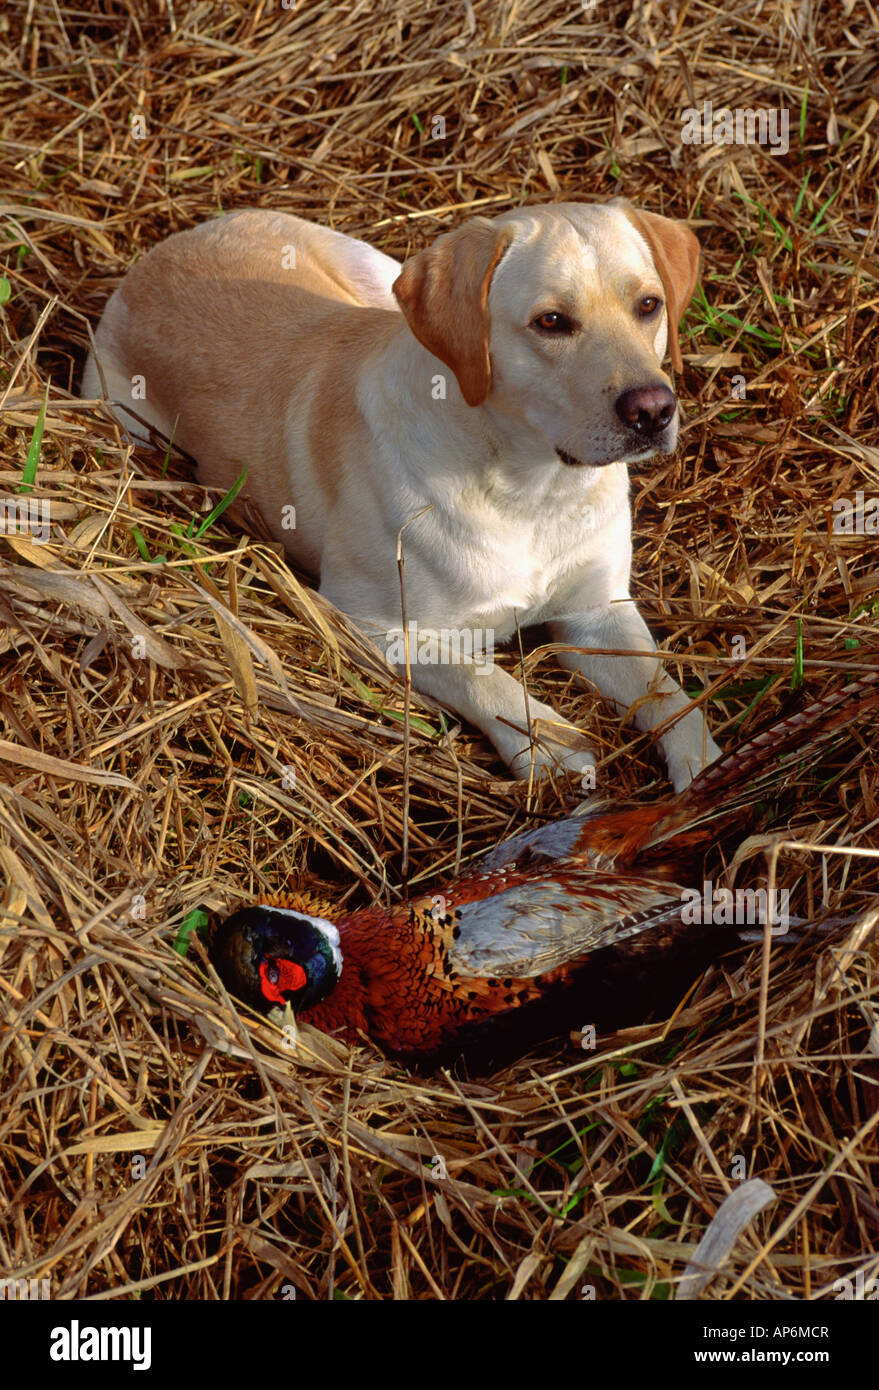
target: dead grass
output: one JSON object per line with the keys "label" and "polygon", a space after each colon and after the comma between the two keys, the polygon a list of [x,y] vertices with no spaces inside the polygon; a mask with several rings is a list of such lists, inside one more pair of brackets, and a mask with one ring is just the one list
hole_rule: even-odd
{"label": "dead grass", "polygon": [[[357,636],[267,545],[221,521],[191,537],[218,498],[194,483],[185,462],[130,449],[108,418],[73,397],[89,336],[110,290],[138,252],[221,208],[270,205],[309,216],[403,256],[464,214],[553,199],[625,195],[654,210],[692,218],[705,248],[702,288],[683,333],[686,430],[676,458],[634,477],[636,597],[689,684],[713,683],[712,720],[725,744],[785,705],[792,682],[817,695],[878,662],[876,537],[833,533],[833,500],[879,492],[876,19],[870,6],[638,5],[479,0],[469,3],[241,4],[8,3],[0,22],[0,210],[8,300],[2,306],[2,493],[20,486],[45,392],[49,390],[33,498],[52,500],[51,541],[0,537],[0,995],[3,999],[0,1276],[50,1277],[53,1297],[278,1298],[285,1286],[308,1298],[580,1298],[668,1297],[726,1193],[744,1176],[761,1176],[776,1192],[703,1296],[760,1299],[831,1297],[835,1278],[875,1271],[878,1209],[875,860],[785,850],[777,868],[798,912],[865,911],[864,926],[843,944],[811,943],[774,957],[765,1015],[766,1063],[755,1069],[760,951],[709,974],[676,1017],[608,1038],[586,1054],[568,1037],[494,1076],[411,1076],[365,1045],[350,1051],[311,1031],[294,1059],[274,1028],[239,1017],[171,947],[179,925],[195,906],[227,907],[294,880],[353,905],[399,897],[404,853],[402,695]],[[408,883],[433,881],[535,815],[559,815],[578,789],[560,784],[529,800],[480,741],[416,698],[409,749]],[[792,837],[856,849],[875,847],[879,783],[869,737],[855,738],[778,801],[775,822]],[[658,762],[537,646],[526,658],[531,689],[583,724],[600,723],[606,789],[654,796],[662,790]],[[680,143],[680,112],[707,99],[719,106],[789,108],[790,150]],[[747,655],[726,678],[737,635]],[[746,399],[731,400],[732,376],[744,377]]]}

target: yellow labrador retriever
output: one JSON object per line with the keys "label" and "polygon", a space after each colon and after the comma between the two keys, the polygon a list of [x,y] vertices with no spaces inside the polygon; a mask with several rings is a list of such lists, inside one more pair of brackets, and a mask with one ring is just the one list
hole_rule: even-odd
{"label": "yellow labrador retriever", "polygon": [[[578,649],[560,657],[646,731],[680,714],[658,739],[676,790],[719,753],[699,712],[661,667],[649,632],[629,595],[631,544],[627,464],[675,448],[678,402],[660,365],[667,348],[680,369],[677,322],[696,285],[699,245],[684,223],[636,210],[618,198],[606,204],[559,203],[469,219],[401,264],[361,242],[278,211],[239,211],[172,236],[136,263],[109,301],[95,337],[112,409],[133,435],[147,436],[126,405],[197,458],[202,482],[227,490],[246,467],[247,487],[272,532],[300,563],[320,577],[320,591],[352,617],[398,667],[402,658],[396,536],[408,521],[404,537],[413,683],[483,730],[517,776],[557,765],[581,775],[595,763],[582,734],[534,698],[528,704],[518,680],[490,660],[493,643],[508,640],[519,625],[546,622],[554,641]],[[92,358],[83,377],[83,396],[102,395],[101,378]],[[592,655],[590,647],[626,654]]]}

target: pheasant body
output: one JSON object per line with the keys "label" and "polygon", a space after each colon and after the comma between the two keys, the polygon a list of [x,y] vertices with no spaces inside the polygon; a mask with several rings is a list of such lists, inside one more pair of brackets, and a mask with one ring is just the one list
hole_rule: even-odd
{"label": "pheasant body", "polygon": [[688,887],[677,880],[681,867],[714,841],[718,818],[730,823],[746,814],[760,781],[778,781],[777,757],[813,750],[837,729],[879,703],[879,683],[868,677],[788,718],[706,769],[676,798],[646,806],[580,808],[579,813],[518,834],[495,848],[439,892],[392,907],[359,910],[331,922],[332,910],[305,894],[284,896],[237,911],[218,926],[210,951],[220,974],[238,995],[265,1013],[289,1000],[310,1024],[349,1039],[365,1034],[389,1052],[421,1063],[470,1049],[497,1054],[504,1038],[518,1047],[571,1025],[613,1026],[643,1015],[662,1001],[669,981],[680,995],[682,975],[689,967],[690,979],[738,939],[729,926],[685,923],[682,912]]}

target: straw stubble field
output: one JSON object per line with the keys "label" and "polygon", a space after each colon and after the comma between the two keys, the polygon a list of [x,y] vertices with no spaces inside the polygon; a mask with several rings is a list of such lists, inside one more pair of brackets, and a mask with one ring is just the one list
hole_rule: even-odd
{"label": "straw stubble field", "polygon": [[[572,807],[580,789],[563,779],[532,792],[511,780],[487,743],[416,695],[406,722],[402,688],[346,622],[281,557],[251,514],[242,533],[180,455],[133,448],[102,408],[75,398],[89,331],[126,267],[163,236],[235,206],[283,208],[364,238],[401,259],[464,216],[533,202],[625,196],[648,209],[690,219],[704,247],[701,284],[682,329],[684,430],[677,454],[633,472],[634,596],[689,690],[707,689],[712,728],[726,747],[778,713],[879,665],[878,589],[868,499],[879,490],[877,179],[879,132],[878,22],[870,5],[655,3],[298,3],[10,3],[0,19],[1,492],[50,506],[50,536],[0,536],[0,997],[2,1004],[0,1276],[49,1278],[53,1297],[229,1298],[626,1299],[671,1298],[722,1201],[745,1178],[762,1178],[773,1193],[700,1292],[707,1299],[831,1298],[878,1273],[876,879],[877,801],[874,724],[857,728],[760,808],[738,875],[765,876],[771,833],[853,852],[782,849],[775,870],[796,914],[859,913],[861,925],[773,953],[767,991],[760,997],[761,948],[728,957],[699,981],[683,980],[677,1013],[582,1046],[568,1034],[496,1073],[410,1074],[365,1043],[352,1049],[305,1027],[295,1056],[271,1025],[236,1011],[173,942],[194,908],[226,909],[287,885],[306,885],[341,907],[396,901],[403,871],[424,891],[509,832]],[[667,790],[653,750],[556,664],[539,635],[524,652],[528,689],[597,734],[604,793],[653,799]],[[705,106],[789,112],[789,146],[683,142],[682,111]],[[738,845],[719,843],[704,876],[720,882]],[[833,525],[861,493],[862,534]]]}

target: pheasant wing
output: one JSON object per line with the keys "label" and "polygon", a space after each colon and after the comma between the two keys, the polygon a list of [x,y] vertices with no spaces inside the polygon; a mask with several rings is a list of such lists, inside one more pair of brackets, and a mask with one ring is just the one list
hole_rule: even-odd
{"label": "pheasant wing", "polygon": [[584,826],[610,808],[603,799],[591,798],[570,815],[521,832],[500,843],[478,859],[479,872],[495,873],[515,867],[542,869],[576,861],[583,853],[583,843],[589,832],[584,833]]}
{"label": "pheasant wing", "polygon": [[547,875],[509,887],[480,900],[456,903],[454,939],[448,950],[448,964],[460,977],[533,979],[664,924],[680,923],[684,890],[672,884],[641,878],[581,870]]}

